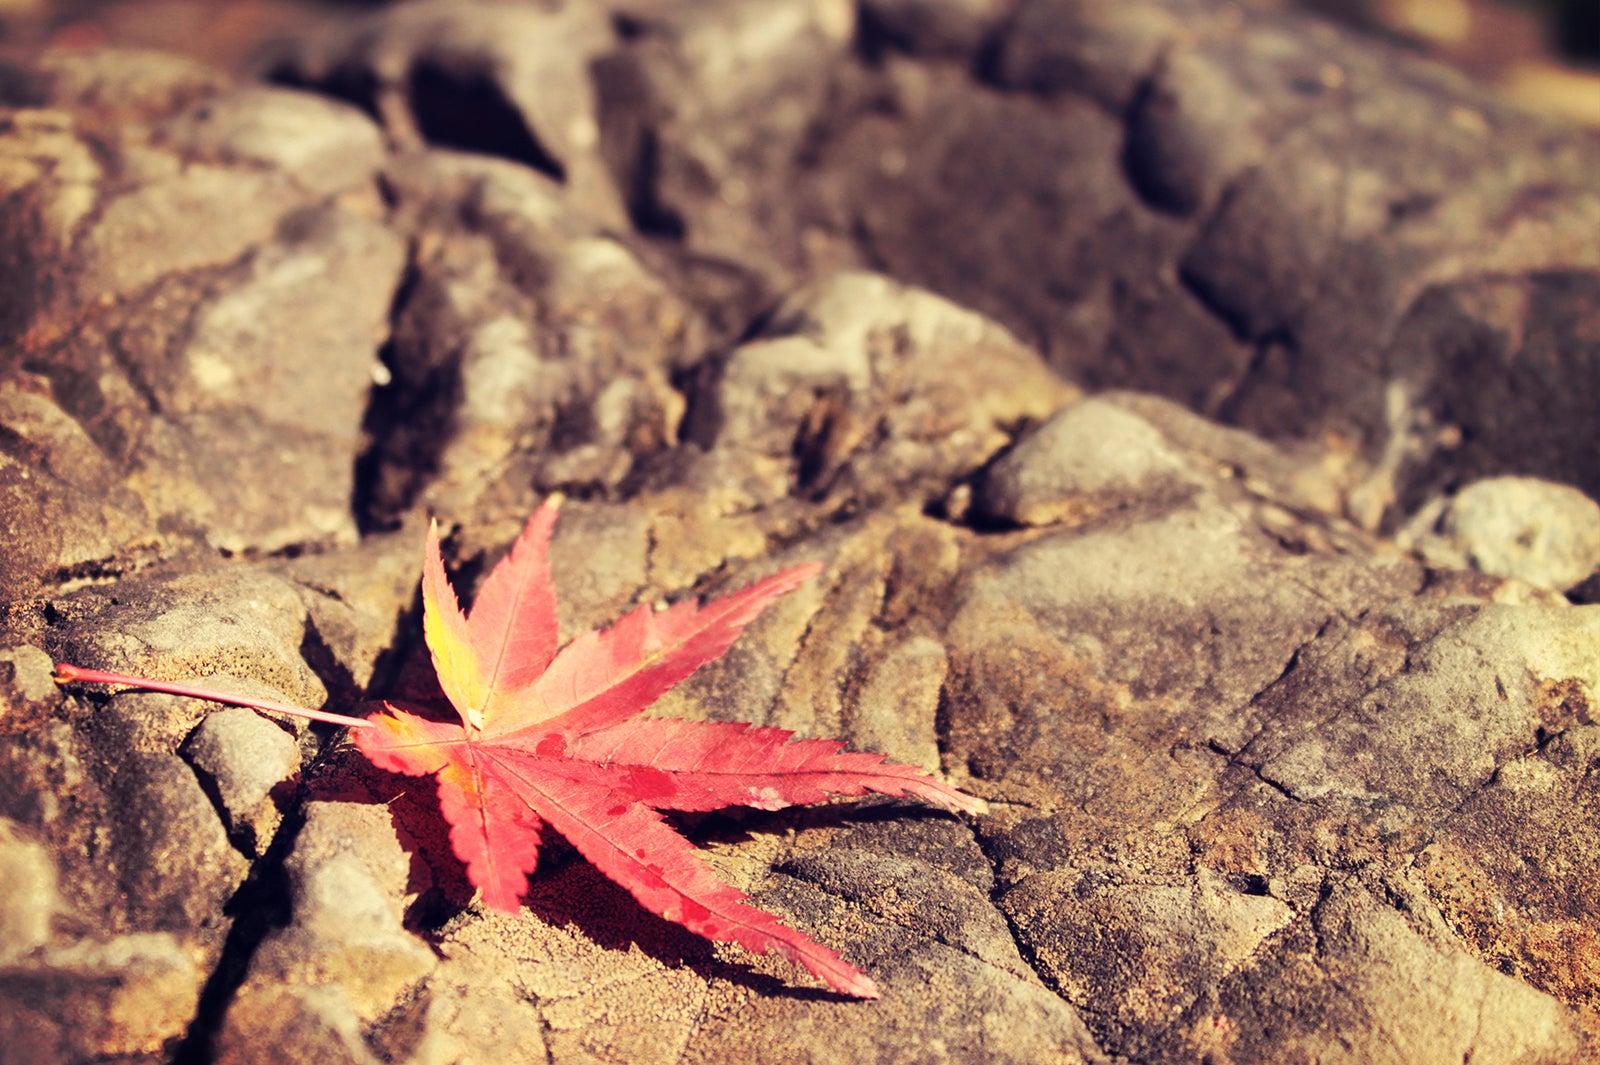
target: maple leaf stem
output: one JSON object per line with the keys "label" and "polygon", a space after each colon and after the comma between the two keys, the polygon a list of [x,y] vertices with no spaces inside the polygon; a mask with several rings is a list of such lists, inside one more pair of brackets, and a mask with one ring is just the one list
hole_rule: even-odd
{"label": "maple leaf stem", "polygon": [[297,706],[272,700],[239,695],[202,686],[85,668],[63,663],[55,667],[55,679],[58,684],[81,683],[121,684],[142,689],[202,699],[357,728],[372,728],[374,723],[365,719]]}

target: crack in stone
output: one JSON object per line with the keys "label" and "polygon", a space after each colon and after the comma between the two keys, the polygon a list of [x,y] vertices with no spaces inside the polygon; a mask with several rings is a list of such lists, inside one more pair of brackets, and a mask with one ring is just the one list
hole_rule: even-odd
{"label": "crack in stone", "polygon": [[[810,888],[850,905],[858,907],[899,925],[891,913],[874,905],[869,901],[832,888],[805,877],[795,876]],[[1014,979],[1021,979],[1019,974],[977,954],[960,943],[951,941],[943,932],[933,931],[930,936],[932,941],[948,947],[978,962],[986,967],[1002,973]],[[1012,928],[1009,918],[995,903],[991,892],[990,905],[1007,923],[1008,928]],[[1024,962],[1038,976],[1037,968],[1023,955]],[[1016,942],[1016,935],[1013,929],[1013,941],[1018,947],[1021,957],[1021,944]],[[901,924],[900,927],[913,930],[911,926]]]}
{"label": "crack in stone", "polygon": [[975,844],[990,864],[993,886],[989,893],[991,906],[1005,923],[1018,955],[1043,987],[1058,998],[1076,1013],[1084,1012],[1049,973],[1032,945],[1025,939],[1019,926],[1001,903],[1005,894],[1017,885],[1007,885],[1002,874],[1002,861],[992,854],[984,836],[969,825],[963,823],[974,839]]}
{"label": "crack in stone", "polygon": [[286,813],[265,854],[251,865],[249,872],[224,909],[233,911],[232,923],[217,962],[202,987],[196,1011],[172,1059],[172,1065],[204,1065],[211,1060],[211,1048],[238,991],[248,976],[251,961],[263,941],[275,930],[287,925],[290,917],[285,863],[304,820],[303,800]]}

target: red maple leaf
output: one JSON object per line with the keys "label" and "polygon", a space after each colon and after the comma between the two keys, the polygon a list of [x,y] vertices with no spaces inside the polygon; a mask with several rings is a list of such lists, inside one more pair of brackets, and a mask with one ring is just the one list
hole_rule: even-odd
{"label": "red maple leaf", "polygon": [[[557,651],[556,601],[546,554],[558,503],[549,499],[531,518],[509,555],[490,572],[469,615],[462,612],[445,574],[436,526],[428,534],[422,583],[425,637],[443,690],[460,720],[439,722],[386,703],[382,713],[364,721],[319,712],[320,717],[358,725],[354,743],[378,767],[405,775],[435,775],[452,845],[487,907],[517,911],[537,861],[542,826],[547,824],[649,910],[709,939],[733,942],[759,952],[778,950],[845,995],[877,997],[875,983],[836,954],[764,911],[710,871],[693,846],[664,821],[661,810],[707,811],[735,805],[770,810],[870,792],[919,797],[949,810],[981,813],[984,803],[911,767],[890,763],[877,754],[846,752],[837,740],[793,740],[790,731],[742,724],[639,717],[640,712],[699,667],[721,655],[766,606],[819,572],[817,563],[793,567],[703,606],[688,600],[660,612],[642,605],[610,628],[584,634]],[[248,705],[262,704],[193,687],[60,666],[60,679],[132,683]]]}

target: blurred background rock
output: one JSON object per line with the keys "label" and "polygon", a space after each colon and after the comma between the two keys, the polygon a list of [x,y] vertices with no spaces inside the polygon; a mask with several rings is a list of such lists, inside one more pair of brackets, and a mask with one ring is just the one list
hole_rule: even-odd
{"label": "blurred background rock", "polygon": [[1301,5],[1372,32],[1391,35],[1500,88],[1534,110],[1561,115],[1600,128],[1600,4],[1592,0],[1524,0],[1514,3],[1491,0],[1301,0]]}
{"label": "blurred background rock", "polygon": [[[1531,109],[1600,128],[1600,1],[1586,0],[1247,0],[1245,7],[1304,7],[1331,19],[1407,45],[1496,86]],[[385,0],[0,0],[0,55],[23,56],[46,47],[128,46],[181,52],[238,73],[268,64],[276,41],[306,29],[309,23],[346,19],[383,4]],[[629,4],[620,0],[608,5],[625,14]]]}

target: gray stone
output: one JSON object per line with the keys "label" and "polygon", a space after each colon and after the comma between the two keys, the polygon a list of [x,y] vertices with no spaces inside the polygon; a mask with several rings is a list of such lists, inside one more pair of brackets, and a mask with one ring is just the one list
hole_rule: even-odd
{"label": "gray stone", "polygon": [[[631,216],[641,229],[674,237],[700,262],[727,261],[764,279],[798,281],[792,265],[805,255],[804,240],[788,216],[792,208],[771,180],[789,169],[833,91],[837,72],[849,55],[857,23],[854,5],[836,0],[718,0],[688,4],[668,1],[645,8],[634,24],[640,32],[595,64],[605,155],[620,187],[629,190]],[[743,118],[758,111],[763,121],[752,124]]]}
{"label": "gray stone", "polygon": [[[551,1060],[545,1015],[519,991],[520,976],[471,951],[454,951],[441,962],[401,1022],[384,1031],[379,1041],[391,1060],[404,1060],[422,1065],[446,1065],[459,1061],[491,1061],[508,1065],[538,1065]],[[663,982],[650,988],[669,992],[684,985],[680,979],[675,985]],[[585,1044],[585,1053],[594,1046],[592,1042]]]}
{"label": "gray stone", "polygon": [[1167,1030],[1204,989],[1242,969],[1294,919],[1294,911],[1279,899],[1245,893],[1203,869],[1197,877],[1150,882],[1135,878],[1093,877],[1074,871],[1028,876],[1005,894],[1001,903],[1048,980],[1068,1001],[1097,1019],[1097,1027],[1119,1031],[1119,1043],[1138,1045],[1144,1032]]}
{"label": "gray stone", "polygon": [[[542,494],[556,489],[575,494],[611,493],[644,460],[676,440],[684,402],[669,378],[696,331],[691,311],[635,254],[577,211],[569,194],[547,179],[496,161],[428,153],[399,183],[407,209],[443,215],[421,252],[407,297],[399,308],[388,363],[393,378],[373,395],[377,437],[370,452],[370,521],[393,522],[421,490],[419,470],[430,469],[427,486],[432,506],[451,515],[480,505],[496,518],[527,513]],[[458,224],[464,209],[472,222]]]}
{"label": "gray stone", "polygon": [[[404,240],[370,218],[379,209],[374,178],[384,150],[372,125],[352,110],[299,94],[265,90],[219,92],[216,83],[175,89],[161,98],[182,114],[149,104],[164,123],[153,129],[136,121],[102,122],[97,78],[124,70],[114,57],[65,63],[85,85],[62,89],[69,112],[21,111],[0,177],[9,194],[0,227],[26,244],[28,255],[5,266],[7,295],[0,322],[32,374],[6,378],[5,417],[30,443],[0,475],[0,484],[42,478],[52,532],[20,537],[34,579],[59,583],[128,569],[168,554],[196,532],[228,552],[267,551],[355,534],[349,515],[352,471],[361,445],[358,428],[404,254]],[[300,429],[298,449],[267,439],[279,425]],[[333,285],[349,296],[335,310],[316,297]],[[341,204],[317,209],[318,201],[339,190],[350,194]]]}
{"label": "gray stone", "polygon": [[298,787],[301,764],[300,749],[292,733],[253,710],[230,707],[208,715],[189,737],[181,752],[217,797],[232,839],[246,853],[258,859],[270,843]]}
{"label": "gray stone", "polygon": [[220,1065],[250,1065],[261,1060],[264,1046],[295,1061],[347,1065],[378,1065],[379,1061],[362,1038],[361,1021],[337,984],[306,986],[290,984],[257,989],[247,985],[241,988],[218,1033],[212,1048],[212,1059]]}
{"label": "gray stone", "polygon": [[1582,582],[1600,566],[1600,506],[1575,488],[1529,477],[1499,477],[1472,482],[1450,499],[1440,498],[1425,505],[1396,537],[1433,566],[1476,569],[1492,576],[1514,578],[1540,588],[1563,592]]}
{"label": "gray stone", "polygon": [[[861,1024],[850,1003],[822,1002],[803,1010],[778,997],[763,997],[750,1002],[740,1012],[720,1014],[696,1030],[690,1049],[716,1059],[762,1059],[783,1065],[813,1062],[823,1065],[843,1065],[868,1059],[908,1063],[920,1060],[979,1061],[1019,1065],[1047,1062],[1057,1065],[1096,1065],[1110,1061],[1100,1050],[1081,1019],[1055,995],[1033,983],[1022,981],[955,949],[937,945],[893,967],[900,983],[916,992],[887,997],[875,1006],[875,1023]],[[886,1031],[940,1034],[913,1042],[902,1035],[885,1038]],[[777,1029],[789,1033],[779,1040],[765,1034]]]}
{"label": "gray stone", "polygon": [[254,1031],[261,1021],[251,1018],[262,1002],[276,1002],[270,991],[281,985],[328,984],[338,989],[339,1004],[367,1024],[393,1009],[401,995],[433,969],[435,957],[425,944],[402,926],[400,903],[409,886],[411,862],[394,833],[386,804],[323,801],[309,804],[286,867],[290,882],[291,923],[271,934],[254,952],[245,992],[229,1012],[239,1014],[229,1025]]}
{"label": "gray stone", "polygon": [[1028,525],[1043,525],[1086,521],[1135,497],[1152,497],[1167,493],[1180,495],[1198,490],[1202,483],[1156,428],[1129,411],[1094,398],[1070,406],[1035,429],[983,473],[973,502],[983,516]]}
{"label": "gray stone", "polygon": [[1182,20],[1197,4],[1108,4],[1051,0],[1020,0],[998,41],[997,74],[1003,84],[1048,93],[1084,94],[1115,110],[1126,109],[1157,66],[1167,41],[1179,32]]}
{"label": "gray stone", "polygon": [[[7,208],[0,212],[0,224],[9,239],[20,242],[5,270],[6,288],[0,299],[0,333],[10,341],[30,329],[37,330],[58,301],[53,289],[63,284],[69,267],[63,261],[97,203],[99,186],[106,175],[102,163],[96,159],[93,146],[73,115],[62,110],[19,110],[7,118],[6,135],[0,143],[0,191],[5,194]],[[67,328],[65,323],[45,327],[48,336],[57,336]]]}
{"label": "gray stone", "polygon": [[187,162],[178,155],[131,144],[124,178],[131,187],[102,203],[79,243],[84,266],[76,289],[80,303],[90,303],[105,297],[128,297],[168,274],[228,264],[271,237],[282,216],[301,203],[302,195],[291,178],[276,171]]}
{"label": "gray stone", "polygon": [[273,573],[293,583],[307,609],[306,655],[329,686],[330,709],[343,713],[358,713],[357,705],[383,664],[390,660],[417,593],[424,537],[421,528],[409,528],[394,533],[370,535],[346,551],[308,554],[275,563]]}
{"label": "gray stone", "polygon": [[215,95],[155,128],[153,136],[180,151],[187,158],[226,165],[248,165],[285,172],[312,194],[329,195],[374,180],[384,161],[384,147],[379,129],[356,108],[310,94],[256,86],[245,86]]}
{"label": "gray stone", "polygon": [[[1262,164],[1297,113],[1296,105],[1274,107],[1248,92],[1258,78],[1271,78],[1278,72],[1262,69],[1258,53],[1289,52],[1300,47],[1299,42],[1272,40],[1271,30],[1263,28],[1267,48],[1175,48],[1152,65],[1150,79],[1141,88],[1130,114],[1128,159],[1131,179],[1149,201],[1167,210],[1187,214],[1206,210],[1248,168]],[[1327,180],[1326,163],[1313,159],[1311,172],[1284,177],[1286,184],[1302,178],[1295,186],[1301,194],[1320,187],[1313,179]],[[1285,257],[1300,250],[1280,246],[1267,251]],[[1308,237],[1318,229],[1310,226],[1307,231],[1295,231],[1297,236]]]}
{"label": "gray stone", "polygon": [[[1439,490],[1463,458],[1474,473],[1560,468],[1560,476],[1594,495],[1594,425],[1582,415],[1593,373],[1597,197],[1595,146],[1519,120],[1505,104],[1453,74],[1324,25],[1196,1],[1022,3],[996,40],[996,80],[1037,93],[988,92],[961,72],[891,61],[861,94],[871,100],[806,144],[792,184],[774,184],[769,197],[800,203],[798,269],[834,268],[854,250],[878,269],[988,314],[1042,349],[1066,376],[1090,386],[1151,389],[1279,440],[1333,440],[1374,464],[1398,453],[1398,497]],[[1388,391],[1399,384],[1408,396],[1399,417],[1390,417]],[[781,216],[767,227],[774,247],[789,236]],[[1488,365],[1508,388],[1477,387]],[[687,231],[713,212],[684,212]]]}
{"label": "gray stone", "polygon": [[[163,394],[173,429],[152,446],[165,467],[183,472],[166,490],[168,507],[204,524],[211,545],[231,552],[279,550],[286,545],[355,538],[352,498],[354,469],[361,446],[359,424],[377,364],[376,353],[388,330],[387,317],[404,258],[403,242],[387,228],[351,212],[336,208],[304,214],[275,242],[249,256],[230,285],[198,308]],[[318,298],[329,289],[342,293],[336,302]]]}
{"label": "gray stone", "polygon": [[[1296,515],[1321,515],[1335,519],[1346,516],[1353,493],[1366,483],[1370,470],[1342,455],[1315,448],[1288,448],[1251,433],[1212,421],[1167,398],[1152,393],[1113,391],[1094,397],[1132,413],[1157,428],[1171,449],[1186,459],[1196,471],[1242,489],[1245,494],[1289,513],[1274,515],[1258,509],[1258,519],[1294,527],[1298,535],[1310,534],[1328,542],[1347,538],[1357,531],[1337,520],[1314,524],[1299,520]],[[1349,544],[1351,550],[1371,551],[1374,543],[1369,537],[1356,537],[1362,542]]]}
{"label": "gray stone", "polygon": [[52,49],[39,56],[30,78],[36,101],[49,106],[85,112],[97,125],[135,122],[164,116],[192,101],[206,97],[228,86],[229,80],[223,72],[196,59],[146,49],[118,47]]}
{"label": "gray stone", "polygon": [[58,718],[59,697],[8,720],[26,724],[26,731],[10,734],[0,746],[0,815],[18,824],[23,832],[47,848],[53,866],[60,913],[96,913],[106,933],[122,931],[128,927],[126,900],[119,896],[115,869],[104,859],[112,839],[105,798],[91,771],[92,754],[70,724]]}
{"label": "gray stone", "polygon": [[[835,527],[821,537],[804,541],[756,569],[744,565],[724,586],[730,590],[781,564],[828,559],[826,572],[768,608],[721,659],[701,669],[654,704],[657,712],[669,716],[749,721],[789,729],[807,736],[837,736],[867,750],[880,738],[900,743],[899,751],[914,763],[938,742],[935,678],[919,671],[944,666],[943,652],[931,646],[939,627],[928,605],[946,594],[960,560],[958,543],[946,527],[906,508]],[[890,694],[902,692],[915,701],[903,711]],[[861,689],[869,682],[876,689],[869,695]],[[721,520],[711,527],[725,529],[730,523]]]}
{"label": "gray stone", "polygon": [[[294,587],[259,567],[236,566],[159,579],[148,576],[116,587],[92,586],[58,598],[54,609],[74,622],[70,633],[51,647],[59,661],[165,679],[200,678],[230,675],[268,686],[257,691],[299,705],[320,706],[327,692],[300,655],[308,611]],[[198,708],[175,736],[182,737],[198,720]],[[176,750],[176,738],[166,749]]]}
{"label": "gray stone", "polygon": [[779,867],[782,873],[813,883],[833,895],[858,903],[871,913],[917,929],[918,937],[927,937],[1032,984],[1037,978],[1022,958],[1005,919],[986,893],[956,874],[925,861],[887,857],[877,852],[840,846],[830,848],[825,855],[794,857]]}
{"label": "gray stone", "polygon": [[772,314],[762,337],[734,350],[723,366],[703,426],[688,429],[720,448],[748,454],[751,463],[769,471],[769,492],[786,494],[791,483],[809,493],[871,502],[883,498],[888,485],[917,485],[936,496],[1007,443],[1009,426],[1050,413],[1074,395],[1072,387],[1056,378],[1032,353],[994,323],[935,296],[872,274],[841,274],[792,295]]}
{"label": "gray stone", "polygon": [[[357,94],[379,117],[390,136],[408,147],[429,143],[500,155],[543,171],[567,183],[586,213],[611,222],[623,218],[619,198],[600,160],[596,103],[586,67],[612,39],[606,12],[587,4],[547,7],[476,3],[466,14],[452,0],[415,0],[345,27],[345,31],[304,46],[293,59],[295,74],[303,81]],[[473,115],[473,122],[459,121],[461,111]]]}
{"label": "gray stone", "polygon": [[77,423],[50,398],[46,383],[28,374],[0,382],[0,429],[18,443],[13,453],[0,462],[0,535],[5,535],[10,561],[0,574],[0,588],[10,595],[26,594],[43,582],[63,583],[109,571],[150,554],[160,539],[138,494],[119,482],[119,473]]}
{"label": "gray stone", "polygon": [[[1330,1062],[1374,1062],[1442,1065],[1466,1059],[1499,1062],[1558,1062],[1582,1060],[1589,1050],[1560,1003],[1454,949],[1438,947],[1417,935],[1401,913],[1360,890],[1339,885],[1316,908],[1307,927],[1275,941],[1173,1029],[1162,1051],[1166,1061],[1224,1049],[1249,1061],[1286,1055]],[[1293,986],[1326,1004],[1315,1018],[1245,1005],[1243,997],[1268,986]],[[1354,1043],[1333,1033],[1352,1031],[1372,1034]],[[1308,950],[1314,935],[1315,954]]]}
{"label": "gray stone", "polygon": [[54,665],[49,656],[38,647],[23,645],[12,647],[0,647],[0,693],[5,699],[7,717],[20,714],[23,704],[40,704],[54,701],[60,695],[53,676]]}
{"label": "gray stone", "polygon": [[[621,616],[642,587],[659,584],[657,575],[652,573],[652,546],[659,538],[653,535],[651,516],[638,507],[593,506],[575,502],[564,504],[550,552],[553,571],[558,575],[558,608],[563,642]],[[509,543],[509,527],[502,529],[500,545]]]}
{"label": "gray stone", "polygon": [[[1118,715],[1133,706],[1183,707],[1230,734],[1243,727],[1236,710],[1281,674],[1299,647],[1325,624],[1330,594],[1358,596],[1406,587],[1414,574],[1404,566],[1351,566],[1330,555],[1297,557],[1274,544],[1257,528],[1214,499],[1201,500],[1152,517],[1133,512],[1119,521],[1027,541],[966,577],[949,635],[955,646],[953,675],[973,699],[958,730],[985,737],[983,760],[1001,775],[1035,764],[1027,749],[1049,762],[1062,747],[1080,743],[1055,730],[1089,728],[1089,723],[1058,713],[1091,686],[1095,701],[1108,698]],[[977,706],[993,707],[1022,748],[992,744],[1004,733],[988,731],[989,712]],[[1052,689],[1060,670],[1079,679]]]}
{"label": "gray stone", "polygon": [[930,636],[914,636],[892,645],[865,675],[856,703],[849,735],[861,749],[883,752],[892,761],[938,770],[940,758],[936,737],[939,697],[948,672],[948,660],[943,644]]}
{"label": "gray stone", "polygon": [[188,765],[174,755],[131,753],[122,762],[108,792],[111,805],[111,838],[120,889],[126,893],[130,921],[141,930],[174,932],[215,958],[227,925],[223,909],[245,878],[249,862],[231,845],[220,816]]}
{"label": "gray stone", "polygon": [[1590,822],[1600,809],[1600,792],[1591,769],[1600,755],[1600,726],[1580,722],[1593,720],[1593,701],[1577,683],[1541,684],[1542,717],[1553,736],[1539,752],[1505,762],[1489,785],[1475,792],[1449,822],[1449,829],[1423,847],[1396,880],[1407,886],[1404,897],[1424,899],[1459,945],[1479,958],[1494,959],[1501,971],[1570,1003],[1582,1003],[1600,978],[1600,932],[1592,918],[1592,868],[1600,856],[1600,845],[1591,834],[1570,832],[1567,825]]}
{"label": "gray stone", "polygon": [[[1424,290],[1393,329],[1393,347],[1386,363],[1407,401],[1392,437],[1407,460],[1402,486],[1411,482],[1385,519],[1396,526],[1433,496],[1449,493],[1479,478],[1497,477],[1511,470],[1579,488],[1592,499],[1600,497],[1600,471],[1591,459],[1600,443],[1600,429],[1591,417],[1590,383],[1600,348],[1592,329],[1600,314],[1600,271],[1577,268],[1520,274],[1496,272],[1468,276]],[[1431,466],[1413,466],[1433,447],[1448,454]],[[1497,368],[1491,384],[1485,384],[1483,367]],[[1571,173],[1586,173],[1586,164],[1574,162]],[[1559,247],[1559,239],[1553,236],[1546,247]]]}
{"label": "gray stone", "polygon": [[[888,87],[890,110],[869,110],[812,151],[819,161],[803,180],[818,206],[801,217],[826,233],[853,234],[875,269],[985,314],[1043,353],[1064,377],[1093,387],[1147,387],[1209,414],[1230,394],[1250,365],[1250,353],[1166,266],[1193,240],[1187,224],[1143,205],[1121,159],[1127,138],[1117,114],[1075,93],[1046,101],[1023,94],[976,91],[964,74],[934,65]],[[810,241],[827,250],[822,236]]]}

